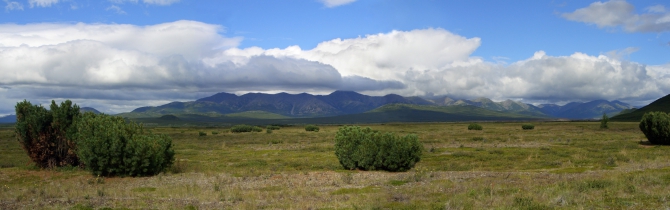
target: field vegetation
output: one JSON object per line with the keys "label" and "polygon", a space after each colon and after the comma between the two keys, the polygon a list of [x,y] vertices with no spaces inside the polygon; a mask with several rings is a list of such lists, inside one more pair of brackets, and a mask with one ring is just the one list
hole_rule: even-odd
{"label": "field vegetation", "polygon": [[[320,125],[320,132],[306,132],[303,126],[284,127],[271,133],[230,133],[228,127],[159,127],[145,128],[147,132],[167,134],[171,138],[176,162],[164,173],[147,177],[99,177],[77,167],[64,167],[53,169],[41,169],[33,164],[17,140],[13,127],[0,127],[0,209],[228,209],[664,209],[670,207],[670,146],[650,145],[637,122],[609,122],[609,129],[600,129],[600,122],[534,122],[534,130],[522,130],[523,123],[482,123],[484,130],[467,130],[468,123],[399,123],[360,125],[383,133],[390,132],[402,136],[410,134],[416,135],[423,146],[421,160],[411,169],[405,172],[345,170],[335,155],[335,137],[340,125]],[[200,132],[219,134],[199,136]]]}

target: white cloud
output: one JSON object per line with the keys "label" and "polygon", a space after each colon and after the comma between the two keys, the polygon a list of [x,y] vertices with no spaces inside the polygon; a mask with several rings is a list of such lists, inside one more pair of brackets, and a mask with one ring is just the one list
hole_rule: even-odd
{"label": "white cloud", "polygon": [[479,38],[466,38],[442,29],[427,29],[407,31],[394,31],[354,38],[324,41],[312,49],[302,49],[295,45],[283,49],[237,48],[242,39],[222,36],[223,27],[194,21],[179,21],[147,26],[112,24],[30,24],[26,25],[0,24],[0,69],[4,70],[0,82],[0,105],[0,112],[11,110],[12,104],[25,98],[38,101],[58,98],[98,100],[100,108],[118,111],[140,102],[174,100],[191,100],[217,92],[283,91],[292,92],[327,92],[339,89],[352,90],[374,95],[393,93],[404,95],[448,95],[458,97],[487,97],[495,99],[523,99],[529,101],[558,101],[603,99],[614,100],[651,100],[670,92],[670,66],[647,66],[622,59],[629,54],[635,52],[636,48],[629,48],[596,56],[577,53],[567,56],[551,56],[540,50],[525,60],[491,63],[471,55],[482,44]]}
{"label": "white cloud", "polygon": [[670,31],[670,13],[666,11],[664,6],[658,5],[647,8],[648,13],[642,14],[635,14],[635,7],[624,0],[613,0],[606,2],[595,2],[587,7],[578,9],[571,13],[565,13],[561,16],[569,20],[587,23],[590,24],[594,24],[601,28],[608,27],[617,27],[621,26],[625,30],[629,32],[659,32]]}
{"label": "white cloud", "polygon": [[[8,24],[0,25],[0,40],[4,41],[0,49],[0,60],[10,62],[0,62],[3,75],[0,79],[0,86],[11,88],[0,99],[3,103],[19,101],[25,98],[38,100],[56,98],[111,100],[181,99],[184,93],[211,93],[223,91],[269,91],[278,90],[301,91],[317,91],[347,89],[356,91],[405,88],[399,81],[373,79],[355,75],[342,76],[334,67],[321,63],[288,57],[259,56],[247,57],[243,65],[237,64],[232,56],[227,60],[217,54],[237,45],[241,39],[224,37],[218,33],[223,30],[220,26],[191,21],[179,21],[142,27],[130,25],[104,24],[40,24],[20,25]],[[217,58],[217,63],[205,62]],[[193,97],[199,94],[189,94]]]}
{"label": "white cloud", "polygon": [[331,8],[348,4],[357,1],[355,0],[318,0],[322,3],[327,7]]}
{"label": "white cloud", "polygon": [[56,4],[60,1],[58,0],[28,0],[29,3],[31,8],[36,6],[41,7],[49,7],[53,4]]}
{"label": "white cloud", "polygon": [[113,11],[118,14],[127,14],[126,12],[122,10],[119,6],[113,5],[105,9],[107,11]]}
{"label": "white cloud", "polygon": [[174,3],[176,3],[180,1],[181,0],[144,0],[142,1],[146,4],[152,4],[165,6],[170,5]]}
{"label": "white cloud", "polygon": [[4,0],[5,4],[6,2],[5,11],[16,10],[24,10],[23,5],[21,3],[14,1]]}

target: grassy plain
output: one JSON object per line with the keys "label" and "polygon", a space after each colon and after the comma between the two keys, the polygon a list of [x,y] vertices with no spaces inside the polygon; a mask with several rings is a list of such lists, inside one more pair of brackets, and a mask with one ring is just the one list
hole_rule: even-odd
{"label": "grassy plain", "polygon": [[[638,123],[610,123],[610,129],[601,130],[598,122],[535,122],[535,130],[522,130],[521,123],[481,123],[483,131],[467,130],[467,123],[407,123],[366,125],[377,130],[394,132],[403,135],[409,133],[417,133],[425,148],[423,158],[414,169],[407,172],[355,171],[343,170],[334,154],[334,136],[339,126],[321,126],[320,132],[306,132],[302,126],[286,127],[271,132],[230,134],[226,128],[152,128],[153,132],[166,133],[172,137],[177,154],[177,162],[168,172],[152,177],[118,177],[108,178],[96,177],[78,168],[42,170],[33,167],[15,139],[12,129],[0,129],[0,209],[284,209],[665,209],[670,207],[670,147],[647,145],[645,137],[638,129]],[[206,132],[207,136],[198,136],[199,131]]]}

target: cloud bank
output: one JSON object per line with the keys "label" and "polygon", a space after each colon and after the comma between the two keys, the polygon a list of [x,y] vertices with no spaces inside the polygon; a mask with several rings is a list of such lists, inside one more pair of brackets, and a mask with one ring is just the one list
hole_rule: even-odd
{"label": "cloud bank", "polygon": [[607,2],[594,2],[587,7],[578,9],[571,13],[566,13],[562,14],[563,18],[574,21],[582,22],[590,24],[594,24],[600,28],[611,27],[620,27],[629,32],[661,32],[670,31],[670,12],[662,5],[656,5],[645,9],[646,13],[636,15],[634,6],[624,0],[611,0]]}
{"label": "cloud bank", "polygon": [[26,25],[0,24],[0,65],[3,75],[0,79],[0,113],[11,113],[16,102],[25,99],[45,104],[49,99],[71,99],[83,106],[92,106],[107,112],[130,111],[138,106],[155,105],[174,100],[191,100],[219,92],[301,92],[326,93],[336,90],[352,90],[374,95],[394,93],[408,96],[417,95],[446,95],[463,98],[486,97],[500,100],[510,98],[546,102],[582,101],[598,99],[640,101],[656,99],[670,92],[670,66],[651,66],[623,60],[624,55],[636,52],[636,47],[603,55],[589,55],[577,52],[567,56],[550,56],[540,50],[527,59],[506,64],[488,62],[471,54],[482,44],[478,37],[468,38],[437,28],[406,31],[394,31],[354,38],[324,41],[311,50],[293,46],[285,48],[263,49],[258,47],[238,48],[242,38],[222,36],[225,31],[222,26],[193,21],[177,21],[168,23],[145,26],[114,24],[30,24]]}

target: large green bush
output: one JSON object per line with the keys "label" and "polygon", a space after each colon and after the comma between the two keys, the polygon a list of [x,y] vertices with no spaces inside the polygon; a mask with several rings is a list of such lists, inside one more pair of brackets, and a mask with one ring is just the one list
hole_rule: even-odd
{"label": "large green bush", "polygon": [[56,105],[55,101],[52,102],[49,110],[39,105],[33,105],[29,102],[25,100],[15,106],[17,121],[15,125],[15,131],[17,139],[32,161],[38,166],[42,168],[60,167],[68,165],[75,166],[79,165],[79,160],[76,154],[74,141],[72,139],[74,132],[72,128],[73,121],[80,116],[79,107],[68,100],[62,102],[60,106]]}
{"label": "large green bush", "polygon": [[167,135],[162,135],[152,134],[144,130],[142,126],[133,122],[126,123],[123,118],[100,114],[86,113],[75,123],[77,134],[75,139],[78,147],[77,154],[87,170],[91,171],[93,174],[105,176],[139,176],[154,175],[159,173],[169,167],[174,161],[174,153],[171,140]]}
{"label": "large green bush", "polygon": [[262,132],[263,129],[257,126],[246,125],[242,124],[243,125],[236,125],[232,127],[231,127],[230,131],[233,133],[252,132]]}
{"label": "large green bush", "polygon": [[335,154],[343,167],[349,169],[400,171],[406,171],[412,168],[420,160],[423,148],[422,144],[418,141],[418,137],[412,134],[402,137],[397,136],[392,133],[381,133],[368,128],[361,128],[357,126],[346,126],[339,129],[335,137]]}
{"label": "large green bush", "polygon": [[641,130],[652,144],[670,144],[670,117],[667,113],[661,112],[649,112],[644,114],[639,125]]}

